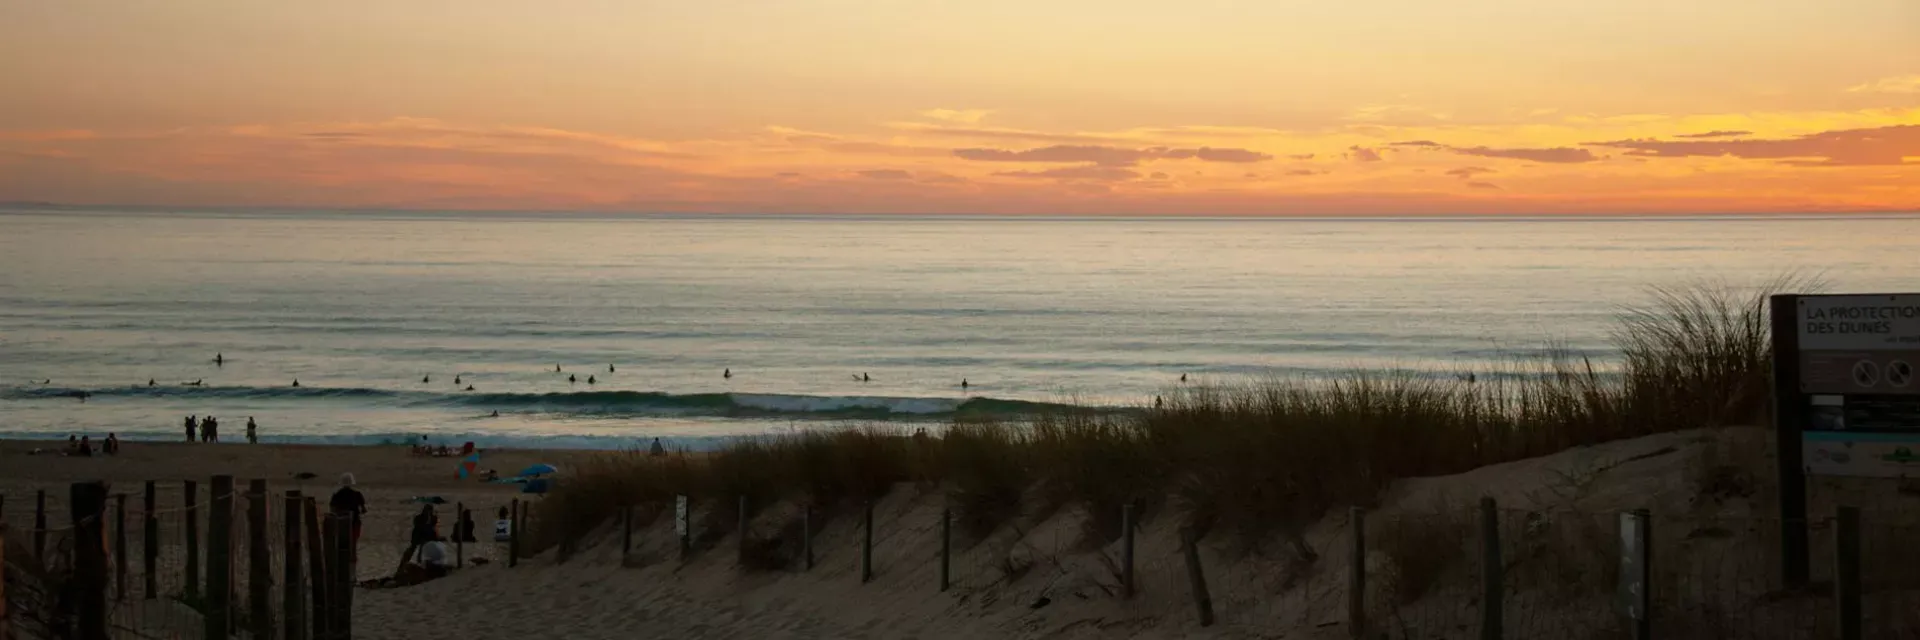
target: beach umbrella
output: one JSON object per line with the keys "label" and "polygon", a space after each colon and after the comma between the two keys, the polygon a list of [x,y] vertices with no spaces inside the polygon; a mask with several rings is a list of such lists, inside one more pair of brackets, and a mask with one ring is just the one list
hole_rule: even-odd
{"label": "beach umbrella", "polygon": [[542,463],[533,465],[519,472],[519,476],[535,476],[555,474],[558,472],[557,468],[549,464]]}

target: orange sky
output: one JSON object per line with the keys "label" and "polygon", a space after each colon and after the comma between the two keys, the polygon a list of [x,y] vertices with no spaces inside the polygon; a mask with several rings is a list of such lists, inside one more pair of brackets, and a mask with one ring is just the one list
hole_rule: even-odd
{"label": "orange sky", "polygon": [[1912,0],[1514,0],[1303,2],[1095,0],[754,0],[652,1],[335,0],[331,2],[34,0],[0,3],[0,199],[90,204],[813,213],[1410,214],[1609,212],[1920,211],[1920,3]]}

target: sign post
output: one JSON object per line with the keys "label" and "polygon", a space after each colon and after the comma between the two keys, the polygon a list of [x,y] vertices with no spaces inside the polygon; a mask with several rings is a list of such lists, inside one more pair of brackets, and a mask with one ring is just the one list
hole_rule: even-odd
{"label": "sign post", "polygon": [[1651,517],[1645,509],[1620,514],[1618,521],[1620,546],[1619,577],[1617,588],[1617,605],[1633,629],[1632,638],[1643,640],[1650,637],[1650,583]]}
{"label": "sign post", "polygon": [[1920,294],[1875,294],[1867,295],[1777,295],[1770,300],[1782,535],[1782,574],[1787,587],[1806,586],[1810,568],[1806,509],[1806,475],[1920,478],[1920,381],[1915,380],[1920,363]]}

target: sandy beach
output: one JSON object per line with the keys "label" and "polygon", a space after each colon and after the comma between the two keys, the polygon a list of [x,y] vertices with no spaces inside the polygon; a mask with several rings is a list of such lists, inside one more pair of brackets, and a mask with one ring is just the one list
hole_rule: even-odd
{"label": "sandy beach", "polygon": [[[1310,566],[1289,565],[1286,553],[1210,539],[1201,549],[1219,622],[1208,628],[1197,624],[1174,518],[1150,519],[1140,528],[1137,593],[1131,600],[1119,597],[1116,544],[1088,547],[1078,541],[1083,515],[1070,510],[1024,518],[976,541],[956,533],[951,590],[937,590],[939,516],[945,500],[939,492],[901,484],[876,506],[875,577],[863,585],[859,575],[859,518],[833,515],[815,536],[818,564],[811,570],[764,571],[740,567],[730,535],[682,558],[669,518],[659,518],[636,530],[633,551],[622,558],[619,531],[609,522],[564,563],[549,550],[510,568],[499,562],[467,567],[449,577],[413,587],[358,590],[354,634],[362,638],[742,638],[1021,638],[1345,637],[1345,541],[1351,533],[1343,514],[1332,514],[1304,535],[1322,557]],[[302,487],[289,476],[303,470],[321,475],[303,487],[310,493],[329,491],[339,472],[355,472],[371,506],[360,577],[387,575],[404,545],[413,496],[436,495],[487,510],[520,496],[509,487],[455,480],[452,460],[413,458],[400,448],[157,444],[128,443],[121,456],[80,459],[24,453],[47,442],[0,442],[0,485],[10,522],[30,522],[32,489],[48,488],[51,504],[63,505],[66,484],[97,478],[134,493],[146,479],[161,479],[161,506],[179,502],[178,480],[222,473],[268,479],[273,492]],[[1765,436],[1757,430],[1666,434],[1574,450],[1449,477],[1411,480],[1395,488],[1370,514],[1377,526],[1434,513],[1469,513],[1477,496],[1493,496],[1517,520],[1552,511],[1601,514],[1648,503],[1661,513],[1744,519],[1753,515],[1744,507],[1704,515],[1695,501],[1686,474],[1704,452]],[[1418,628],[1470,631],[1475,623],[1470,576],[1458,574],[1418,601],[1387,610]],[[1516,596],[1510,607],[1511,629],[1543,633],[1608,624],[1610,612],[1583,599],[1577,607]],[[486,455],[484,466],[505,470],[540,461],[565,466],[589,453],[514,450]],[[796,515],[790,504],[762,509],[751,523],[757,538],[769,537]],[[1708,558],[1763,557],[1767,549],[1729,539]],[[1469,545],[1471,525],[1464,520],[1425,525]],[[1586,488],[1574,493],[1555,490],[1577,474]],[[483,542],[467,557],[498,557],[498,550]],[[732,505],[696,505],[695,522],[707,511]],[[1607,559],[1605,545],[1579,552]]]}

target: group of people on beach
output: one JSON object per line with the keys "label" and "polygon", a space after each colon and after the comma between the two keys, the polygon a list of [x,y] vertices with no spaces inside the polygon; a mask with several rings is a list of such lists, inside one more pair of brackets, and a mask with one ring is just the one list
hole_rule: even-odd
{"label": "group of people on beach", "polygon": [[[185,418],[183,423],[186,442],[192,443],[196,441],[196,428],[199,442],[204,443],[220,443],[218,426],[218,420],[211,415],[203,417],[189,416]],[[254,418],[249,416],[246,423],[245,436],[248,444],[258,444],[257,424]]]}
{"label": "group of people on beach", "polygon": [[61,455],[73,457],[92,457],[96,452],[102,455],[117,455],[120,451],[120,442],[115,433],[109,433],[105,439],[101,441],[97,449],[88,435],[70,435],[66,447],[61,453]]}

